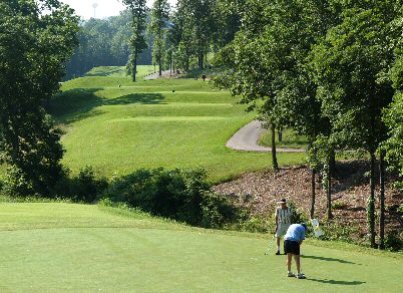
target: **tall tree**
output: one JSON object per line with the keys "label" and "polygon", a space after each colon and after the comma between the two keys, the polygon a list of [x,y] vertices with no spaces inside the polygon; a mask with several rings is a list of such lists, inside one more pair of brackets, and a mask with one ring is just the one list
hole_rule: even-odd
{"label": "tall tree", "polygon": [[395,59],[391,40],[399,38],[399,33],[391,29],[391,24],[399,10],[394,0],[380,2],[370,1],[346,2],[346,6],[343,10],[341,23],[329,30],[325,41],[315,48],[315,60],[317,71],[322,87],[322,98],[323,107],[327,117],[331,120],[333,128],[333,137],[342,145],[352,148],[363,148],[370,154],[371,168],[370,195],[368,201],[368,218],[371,246],[375,248],[375,174],[376,152],[380,144],[387,137],[381,117],[382,109],[390,103],[394,92],[387,74]]}
{"label": "tall tree", "polygon": [[189,70],[190,60],[194,56],[197,60],[197,65],[199,69],[204,69],[207,54],[210,50],[211,41],[213,40],[216,24],[215,18],[214,18],[212,13],[215,1],[213,0],[178,0],[176,11],[173,17],[173,31],[172,35],[173,39],[173,43],[177,49],[176,58],[179,64],[184,70]]}
{"label": "tall tree", "polygon": [[212,15],[215,20],[215,29],[213,45],[217,50],[220,49],[229,43],[235,38],[235,34],[240,30],[242,22],[242,18],[244,13],[247,6],[245,4],[246,0],[216,0],[213,6]]}
{"label": "tall tree", "polygon": [[131,12],[132,16],[132,35],[130,39],[130,43],[131,53],[130,58],[128,64],[129,72],[132,76],[132,80],[136,81],[137,68],[137,64],[139,55],[147,46],[144,35],[144,33],[146,26],[147,9],[146,4],[146,0],[123,0],[123,3],[128,7]]}
{"label": "tall tree", "polygon": [[165,50],[166,38],[167,23],[169,15],[169,10],[170,8],[167,0],[155,0],[153,6],[151,10],[151,20],[149,26],[149,30],[153,37],[153,57],[154,61],[158,64],[159,68],[159,76],[163,75],[162,74],[163,59]]}
{"label": "tall tree", "polygon": [[58,91],[60,81],[64,73],[63,68],[77,43],[76,34],[78,27],[78,18],[74,15],[74,11],[67,6],[56,0],[41,0],[37,1],[23,0],[0,1],[0,120],[2,157],[9,167],[8,182],[12,192],[23,194],[31,194],[35,193],[49,195],[53,186],[60,177],[62,170],[60,163],[63,153],[62,147],[59,141],[60,133],[53,125],[52,121],[45,111],[43,106],[50,97]]}

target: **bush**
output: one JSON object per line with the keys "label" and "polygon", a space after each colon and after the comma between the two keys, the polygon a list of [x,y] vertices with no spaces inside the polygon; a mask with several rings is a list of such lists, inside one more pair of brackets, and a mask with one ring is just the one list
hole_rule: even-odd
{"label": "bush", "polygon": [[403,232],[393,231],[391,231],[387,233],[385,239],[385,248],[391,251],[397,252],[398,251],[403,250]]}
{"label": "bush", "polygon": [[7,166],[5,177],[4,175],[4,180],[2,184],[2,190],[6,195],[11,196],[27,196],[34,195],[33,187],[32,186],[25,177],[22,171],[15,166]]}
{"label": "bush", "polygon": [[296,206],[293,202],[289,201],[287,204],[289,208],[290,208],[292,212],[291,217],[291,223],[306,223],[308,226],[308,217],[299,209]]}
{"label": "bush", "polygon": [[226,199],[213,194],[210,189],[209,185],[206,181],[206,175],[205,171],[201,169],[190,171],[186,171],[177,169],[173,170],[165,170],[161,168],[152,170],[142,169],[124,177],[113,181],[105,193],[104,198],[116,203],[125,203],[130,207],[137,207],[154,215],[168,218],[194,225],[210,228],[218,228],[231,221],[236,217],[236,208],[229,203]]}
{"label": "bush", "polygon": [[240,226],[240,230],[255,233],[275,233],[275,222],[273,218],[269,216],[265,215],[252,215],[254,216],[249,216],[246,220],[242,221],[242,222]]}
{"label": "bush", "polygon": [[107,181],[103,178],[97,179],[94,172],[93,168],[87,166],[79,172],[78,176],[72,179],[72,187],[71,193],[72,197],[71,198],[75,201],[85,202],[88,203],[92,203],[99,199],[104,191],[108,185]]}
{"label": "bush", "polygon": [[321,229],[322,228],[324,232],[324,236],[321,237],[321,239],[326,240],[337,240],[351,242],[351,236],[357,234],[358,232],[358,227],[354,227],[353,225],[347,225],[344,223],[340,223],[333,221],[329,222],[326,222],[321,225]]}
{"label": "bush", "polygon": [[243,218],[244,215],[241,209],[235,206],[229,202],[227,198],[213,193],[209,193],[204,196],[201,207],[202,211],[202,217],[200,225],[206,228],[221,228],[225,226],[225,225],[229,225],[239,221]]}
{"label": "bush", "polygon": [[108,181],[104,178],[97,179],[94,171],[92,167],[86,166],[85,168],[81,169],[78,175],[74,177],[70,177],[70,173],[69,170],[64,170],[62,179],[58,181],[52,193],[57,197],[67,198],[72,200],[78,202],[92,203],[100,199],[103,193],[108,186]]}
{"label": "bush", "polygon": [[342,210],[347,208],[347,204],[343,202],[340,201],[336,201],[332,203],[332,208],[335,210]]}

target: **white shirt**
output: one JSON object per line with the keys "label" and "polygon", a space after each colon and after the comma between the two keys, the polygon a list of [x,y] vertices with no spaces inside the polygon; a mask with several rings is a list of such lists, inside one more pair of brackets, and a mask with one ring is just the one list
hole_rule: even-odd
{"label": "white shirt", "polygon": [[278,224],[291,224],[291,217],[292,213],[290,208],[283,209],[281,208],[277,208],[276,210],[276,214],[275,214],[278,220]]}

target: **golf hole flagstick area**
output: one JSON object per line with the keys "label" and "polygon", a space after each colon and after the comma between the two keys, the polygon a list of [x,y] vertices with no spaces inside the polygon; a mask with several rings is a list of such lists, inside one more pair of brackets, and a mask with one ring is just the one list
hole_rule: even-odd
{"label": "golf hole flagstick area", "polygon": [[[257,120],[254,120],[244,126],[231,137],[226,144],[227,147],[234,150],[244,151],[261,152],[270,152],[272,151],[271,147],[267,147],[259,145],[258,141],[260,137],[265,130],[263,127],[262,122]],[[276,152],[291,153],[302,153],[306,151],[304,149],[282,148],[276,148]]]}

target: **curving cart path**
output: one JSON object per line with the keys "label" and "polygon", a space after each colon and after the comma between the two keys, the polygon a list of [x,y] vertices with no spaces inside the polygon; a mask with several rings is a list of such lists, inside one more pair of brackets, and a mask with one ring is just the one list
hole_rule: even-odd
{"label": "curving cart path", "polygon": [[[243,151],[266,152],[271,152],[271,147],[267,147],[258,145],[258,141],[260,136],[265,130],[263,127],[261,122],[257,120],[254,120],[249,123],[243,127],[230,138],[226,144],[227,147],[231,149]],[[303,149],[280,148],[276,148],[277,152],[292,153],[301,153],[306,151]]]}

